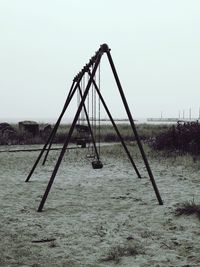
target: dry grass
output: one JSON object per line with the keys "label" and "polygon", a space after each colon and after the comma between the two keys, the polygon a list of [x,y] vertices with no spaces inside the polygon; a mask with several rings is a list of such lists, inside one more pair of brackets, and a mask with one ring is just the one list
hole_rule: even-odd
{"label": "dry grass", "polygon": [[[16,134],[14,135],[10,139],[4,138],[0,135],[0,144],[42,144],[46,142],[48,136],[41,136],[39,135],[34,137],[28,134],[19,132],[18,125],[12,123],[12,127],[16,130]],[[139,124],[135,126],[141,139],[145,140],[154,138],[162,132],[166,131],[170,127],[167,125],[161,125],[143,124]],[[102,124],[100,128],[100,133],[101,131],[100,138],[101,142],[115,142],[120,141],[118,137],[115,130],[111,124]],[[64,142],[69,131],[71,125],[67,124],[60,124],[54,139],[54,143],[64,143]],[[135,140],[130,124],[117,124],[118,129],[125,141],[131,141]],[[71,142],[76,142],[76,132],[75,130],[71,138]],[[99,138],[97,135],[97,141]],[[52,124],[52,129],[54,126]]]}
{"label": "dry grass", "polygon": [[176,216],[184,215],[188,215],[187,216],[195,214],[200,220],[200,204],[196,204],[193,199],[193,201],[189,202],[189,201],[184,203],[180,206],[176,208],[175,212]]}
{"label": "dry grass", "polygon": [[114,261],[115,263],[119,263],[122,257],[136,256],[136,255],[140,254],[144,254],[143,252],[141,253],[141,249],[135,245],[127,245],[125,246],[119,245],[117,246],[111,247],[107,254],[107,255],[101,260],[106,262],[109,261]]}

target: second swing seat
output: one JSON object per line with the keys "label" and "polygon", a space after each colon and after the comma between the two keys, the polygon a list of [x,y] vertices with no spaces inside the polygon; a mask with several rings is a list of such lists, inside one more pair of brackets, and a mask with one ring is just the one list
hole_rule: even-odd
{"label": "second swing seat", "polygon": [[92,165],[93,169],[101,169],[103,166],[102,162],[99,160],[94,160],[96,161],[92,161]]}

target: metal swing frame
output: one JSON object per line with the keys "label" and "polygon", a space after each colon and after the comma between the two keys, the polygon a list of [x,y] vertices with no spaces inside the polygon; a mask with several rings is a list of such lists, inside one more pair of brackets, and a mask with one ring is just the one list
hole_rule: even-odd
{"label": "metal swing frame", "polygon": [[[93,168],[102,168],[103,166],[99,158],[100,158],[100,98],[98,98],[98,111],[97,112],[97,106],[96,89],[95,90],[94,85],[92,82],[90,92],[91,90],[91,96],[89,96],[89,91],[87,97],[85,101],[86,105],[84,104],[78,119],[78,124],[76,124],[75,129],[77,130],[78,134],[76,138],[77,142],[77,145],[81,145],[82,148],[86,148],[86,144],[88,144],[87,148],[89,153],[85,156],[89,159],[89,158],[93,159],[92,164]],[[79,90],[77,90],[77,106],[79,106],[85,89],[85,77],[86,75],[84,75],[79,85]],[[98,87],[100,91],[100,64],[99,62],[98,71]],[[97,150],[93,148],[95,143],[97,147]],[[94,81],[96,84],[96,74],[94,77]],[[96,122],[97,120],[97,113],[98,112],[98,125]],[[87,73],[86,73],[89,79],[90,77],[91,76]],[[97,143],[98,141],[98,147],[96,143]],[[84,123],[87,122],[87,125]],[[90,113],[91,111],[91,115],[90,117]],[[98,151],[98,155],[97,153],[96,151]]]}
{"label": "metal swing frame", "polygon": [[[28,182],[42,157],[45,151],[46,151],[42,164],[44,165],[47,159],[53,141],[58,128],[63,117],[76,91],[79,90],[81,96],[81,100],[66,138],[61,151],[59,155],[53,171],[50,178],[40,204],[38,208],[38,212],[42,211],[47,198],[52,186],[58,170],[62,161],[64,155],[67,149],[72,135],[80,114],[82,109],[84,109],[95,152],[98,160],[99,159],[99,155],[87,112],[85,101],[92,84],[93,85],[108,116],[114,128],[125,151],[138,177],[138,178],[142,178],[124,141],[112,116],[96,83],[94,78],[102,56],[104,53],[106,54],[120,94],[125,110],[138,146],[147,171],[155,193],[158,201],[159,205],[164,205],[161,197],[152,172],[145,153],[137,131],[125,96],[113,61],[111,56],[110,49],[107,44],[102,44],[99,49],[86,65],[83,68],[74,78],[66,100],[61,113],[55,125],[50,134],[48,139],[43,148],[39,154],[32,168],[25,181]],[[80,85],[80,83],[85,73],[88,73],[89,77],[87,84],[84,91],[82,96]],[[92,66],[92,72],[90,69]]]}

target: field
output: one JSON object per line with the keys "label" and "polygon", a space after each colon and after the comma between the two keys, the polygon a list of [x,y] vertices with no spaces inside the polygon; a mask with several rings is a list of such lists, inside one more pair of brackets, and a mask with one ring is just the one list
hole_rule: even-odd
{"label": "field", "polygon": [[[43,212],[37,213],[37,209],[58,155],[59,151],[52,151],[46,166],[38,166],[29,183],[25,183],[24,181],[39,152],[0,153],[0,184],[0,206],[0,231],[1,235],[0,252],[0,267],[13,266],[52,267],[56,266],[71,267],[87,266],[94,267],[116,266],[131,267],[189,267],[200,266],[200,219],[196,216],[175,216],[175,209],[187,201],[200,202],[200,191],[199,184],[200,170],[198,162],[194,162],[190,156],[175,157],[167,157],[160,153],[154,152],[145,146],[150,165],[154,174],[159,190],[164,202],[163,206],[158,205],[157,200],[137,148],[134,144],[130,146],[135,162],[142,175],[142,179],[138,179],[121,146],[116,144],[111,144],[102,147],[102,161],[104,165],[103,169],[97,170],[92,169],[90,160],[86,157],[87,149],[71,150],[67,152],[57,175]],[[7,147],[1,146],[2,150]]]}
{"label": "field", "polygon": [[[48,138],[49,134],[41,134],[34,136],[26,132],[20,132],[19,128],[17,124],[11,124],[11,127],[14,129],[15,133],[11,135],[5,136],[1,135],[1,130],[0,133],[0,145],[5,145],[10,144],[12,145],[41,144],[45,143]],[[154,137],[165,131],[170,128],[170,125],[160,124],[162,125],[144,124],[138,124],[137,129],[141,139],[146,139]],[[119,140],[115,131],[111,124],[102,124],[100,128],[100,139],[103,142],[115,142]],[[69,131],[71,125],[67,124],[60,124],[57,131],[56,135],[54,139],[54,143],[58,144],[59,143],[63,144],[66,138],[66,135]],[[123,124],[118,124],[117,126],[120,132],[124,139],[124,140],[129,141],[133,140],[133,135],[132,130],[129,124]],[[77,133],[75,129],[74,133],[71,138],[70,142],[76,142]],[[99,131],[97,127],[97,140],[99,140],[99,136],[98,135]],[[46,125],[44,124],[40,124],[40,127]],[[52,128],[55,126],[51,124]]]}

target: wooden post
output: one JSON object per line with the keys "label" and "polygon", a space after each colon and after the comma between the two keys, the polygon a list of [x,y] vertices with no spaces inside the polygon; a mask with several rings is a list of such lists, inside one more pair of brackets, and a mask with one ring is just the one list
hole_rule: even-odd
{"label": "wooden post", "polygon": [[45,203],[56,175],[62,160],[65,153],[71,137],[75,126],[76,124],[81,111],[86,98],[88,93],[93,79],[95,74],[102,55],[103,53],[100,48],[100,51],[98,52],[94,67],[90,78],[88,82],[87,86],[84,93],[77,111],[73,121],[70,129],[67,136],[60,154],[57,161],[46,189],[42,199],[38,208],[38,212],[41,212]]}
{"label": "wooden post", "polygon": [[162,200],[156,184],[154,178],[154,177],[149,164],[145,153],[141,142],[135,126],[130,110],[126,99],[124,93],[119,79],[111,56],[109,49],[106,53],[107,53],[108,59],[115,78],[116,83],[118,88],[128,117],[134,134],[143,159],[153,187],[157,198],[160,205],[163,205],[163,201]]}

